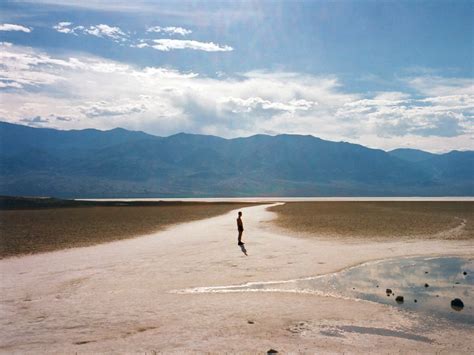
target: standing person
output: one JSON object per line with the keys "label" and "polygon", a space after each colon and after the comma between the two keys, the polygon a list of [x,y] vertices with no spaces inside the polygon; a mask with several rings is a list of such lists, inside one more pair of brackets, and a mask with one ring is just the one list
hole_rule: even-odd
{"label": "standing person", "polygon": [[244,229],[243,226],[243,222],[241,216],[242,218],[242,212],[239,211],[238,214],[237,222],[238,236],[238,245],[240,246],[244,244],[241,240]]}

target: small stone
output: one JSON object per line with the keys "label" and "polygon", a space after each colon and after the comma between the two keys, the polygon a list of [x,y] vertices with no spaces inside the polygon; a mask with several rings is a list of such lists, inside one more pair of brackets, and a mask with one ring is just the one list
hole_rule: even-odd
{"label": "small stone", "polygon": [[278,353],[278,351],[274,349],[269,349],[267,352],[267,354],[274,354]]}
{"label": "small stone", "polygon": [[461,299],[457,298],[451,301],[451,308],[452,308],[457,311],[461,311],[464,307],[464,304]]}
{"label": "small stone", "polygon": [[430,287],[429,286],[429,284],[425,283],[424,286],[426,288]]}
{"label": "small stone", "polygon": [[428,271],[425,271],[425,274],[428,274]]}
{"label": "small stone", "polygon": [[455,284],[460,284],[460,282],[455,282]]}
{"label": "small stone", "polygon": [[463,275],[467,275],[467,272],[465,271],[464,270]]}
{"label": "small stone", "polygon": [[352,289],[355,290],[354,286]]}
{"label": "small stone", "polygon": [[379,288],[379,285],[376,285],[377,288]]}
{"label": "small stone", "polygon": [[392,292],[392,290],[388,288],[386,290],[387,295],[390,295]]}
{"label": "small stone", "polygon": [[254,324],[255,322],[251,320],[248,320],[248,324]]}
{"label": "small stone", "polygon": [[398,304],[402,304],[404,301],[404,297],[402,296],[397,296],[396,299],[395,299]]}
{"label": "small stone", "polygon": [[415,299],[414,302],[417,303],[417,299]]}

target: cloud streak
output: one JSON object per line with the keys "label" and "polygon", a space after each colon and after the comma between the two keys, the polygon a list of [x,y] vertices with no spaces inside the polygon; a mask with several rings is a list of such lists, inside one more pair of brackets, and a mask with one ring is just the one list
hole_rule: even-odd
{"label": "cloud streak", "polygon": [[[113,40],[118,43],[124,42],[128,42],[129,46],[133,48],[152,48],[161,51],[167,51],[182,49],[210,52],[228,52],[234,49],[230,46],[217,44],[213,42],[205,42],[193,40],[184,40],[167,38],[155,39],[150,39],[132,40],[128,34],[124,32],[121,28],[104,24],[93,25],[88,27],[81,26],[73,26],[73,23],[68,21],[62,21],[51,27],[60,33],[75,35],[89,35]],[[163,33],[167,35],[178,35],[185,36],[191,34],[193,31],[180,27],[171,26],[167,27],[154,26],[147,29],[146,33]]]}
{"label": "cloud streak", "polygon": [[57,25],[53,26],[53,30],[54,29],[58,32],[67,34],[75,32],[73,31],[75,30],[69,27],[73,24],[70,22],[59,22]]}
{"label": "cloud streak", "polygon": [[95,26],[91,26],[88,28],[84,29],[84,32],[90,35],[97,36],[95,37],[110,38],[116,40],[124,39],[124,38],[128,36],[118,27],[109,26],[105,24],[100,24]]}
{"label": "cloud streak", "polygon": [[18,31],[22,32],[29,33],[32,31],[30,28],[20,25],[14,24],[10,24],[6,23],[4,24],[0,24],[0,31]]}
{"label": "cloud streak", "polygon": [[[431,91],[428,84],[422,86],[423,77],[407,79],[407,90],[399,92],[380,92],[370,95],[363,93],[347,93],[336,76],[317,76],[294,72],[253,71],[238,75],[215,78],[159,67],[138,67],[98,57],[84,56],[55,57],[31,48],[2,44],[0,50],[0,88],[2,92],[2,104],[0,116],[8,121],[59,128],[87,128],[110,129],[118,126],[130,129],[142,130],[159,135],[166,135],[182,131],[232,137],[263,133],[275,134],[280,133],[311,134],[325,139],[349,141],[380,148],[413,147],[435,151],[457,149],[469,149],[472,145],[474,113],[474,95],[468,92],[469,81],[437,78],[435,91]],[[409,94],[414,88],[416,84],[420,94],[415,97]],[[64,116],[67,120],[55,119]]]}
{"label": "cloud streak", "polygon": [[181,27],[170,26],[166,27],[155,26],[153,27],[149,27],[146,32],[163,33],[170,35],[179,35],[184,36],[188,35],[192,33],[192,31]]}
{"label": "cloud streak", "polygon": [[75,35],[82,34],[89,35],[102,38],[106,38],[114,40],[118,42],[127,40],[128,35],[118,27],[110,26],[106,24],[102,24],[94,25],[88,27],[80,26],[76,26],[72,27],[73,23],[65,21],[64,22],[60,22],[53,27],[56,31],[65,34],[71,34]]}
{"label": "cloud streak", "polygon": [[142,42],[134,47],[140,48],[144,48],[149,47],[161,51],[169,51],[179,49],[183,49],[196,50],[208,52],[224,52],[233,51],[233,47],[226,45],[222,45],[216,44],[212,42],[203,42],[192,40],[163,39],[156,39],[151,41],[151,43]]}

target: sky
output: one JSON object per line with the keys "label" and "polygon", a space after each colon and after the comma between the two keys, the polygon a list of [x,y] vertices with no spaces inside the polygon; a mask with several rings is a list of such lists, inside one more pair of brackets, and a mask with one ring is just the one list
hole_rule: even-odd
{"label": "sky", "polygon": [[216,135],[227,138],[264,134],[307,134],[333,141],[344,141],[381,149],[413,148],[436,152],[474,149],[474,1],[449,1],[370,1],[366,0],[340,1],[162,1],[140,0],[131,1],[69,0],[1,0],[0,5],[0,120],[35,127],[66,129],[94,128],[104,130],[119,127],[165,136],[181,132]]}

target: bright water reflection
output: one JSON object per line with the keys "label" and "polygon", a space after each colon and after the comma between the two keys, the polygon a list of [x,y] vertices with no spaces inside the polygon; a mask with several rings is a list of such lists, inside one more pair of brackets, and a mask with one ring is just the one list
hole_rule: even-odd
{"label": "bright water reflection", "polygon": [[116,198],[82,199],[76,199],[79,201],[125,201],[129,202],[136,201],[146,201],[150,202],[155,201],[172,201],[195,202],[316,202],[339,201],[341,202],[356,201],[372,202],[377,201],[409,201],[414,202],[443,201],[447,202],[466,201],[470,202],[474,201],[474,197],[468,196],[440,197],[260,197],[211,197],[207,198],[189,197],[159,198]]}
{"label": "bright water reflection", "polygon": [[[474,258],[448,257],[434,258],[418,257],[410,258],[396,259],[367,263],[332,274],[309,278],[277,282],[258,282],[237,286],[207,287],[188,290],[184,292],[284,292],[309,293],[364,300],[387,304],[418,312],[424,312],[434,316],[446,318],[459,323],[474,325],[473,295],[474,287]],[[461,299],[465,306],[460,310],[456,310],[451,307],[451,301],[456,298]],[[403,303],[396,301],[396,296],[403,296]],[[391,293],[387,295],[386,289],[392,289]]]}
{"label": "bright water reflection", "polygon": [[[334,274],[325,277],[305,280],[295,281],[296,289],[325,289],[345,296],[394,305],[416,311],[425,312],[463,323],[474,324],[473,298],[474,284],[472,276],[474,272],[474,259],[467,259],[456,257],[446,257],[442,258],[413,258],[389,260],[365,264]],[[451,299],[460,298],[464,304],[464,308],[458,312],[451,307]],[[396,296],[403,296],[403,303],[396,302]],[[391,289],[392,293],[387,295],[386,289]]]}

